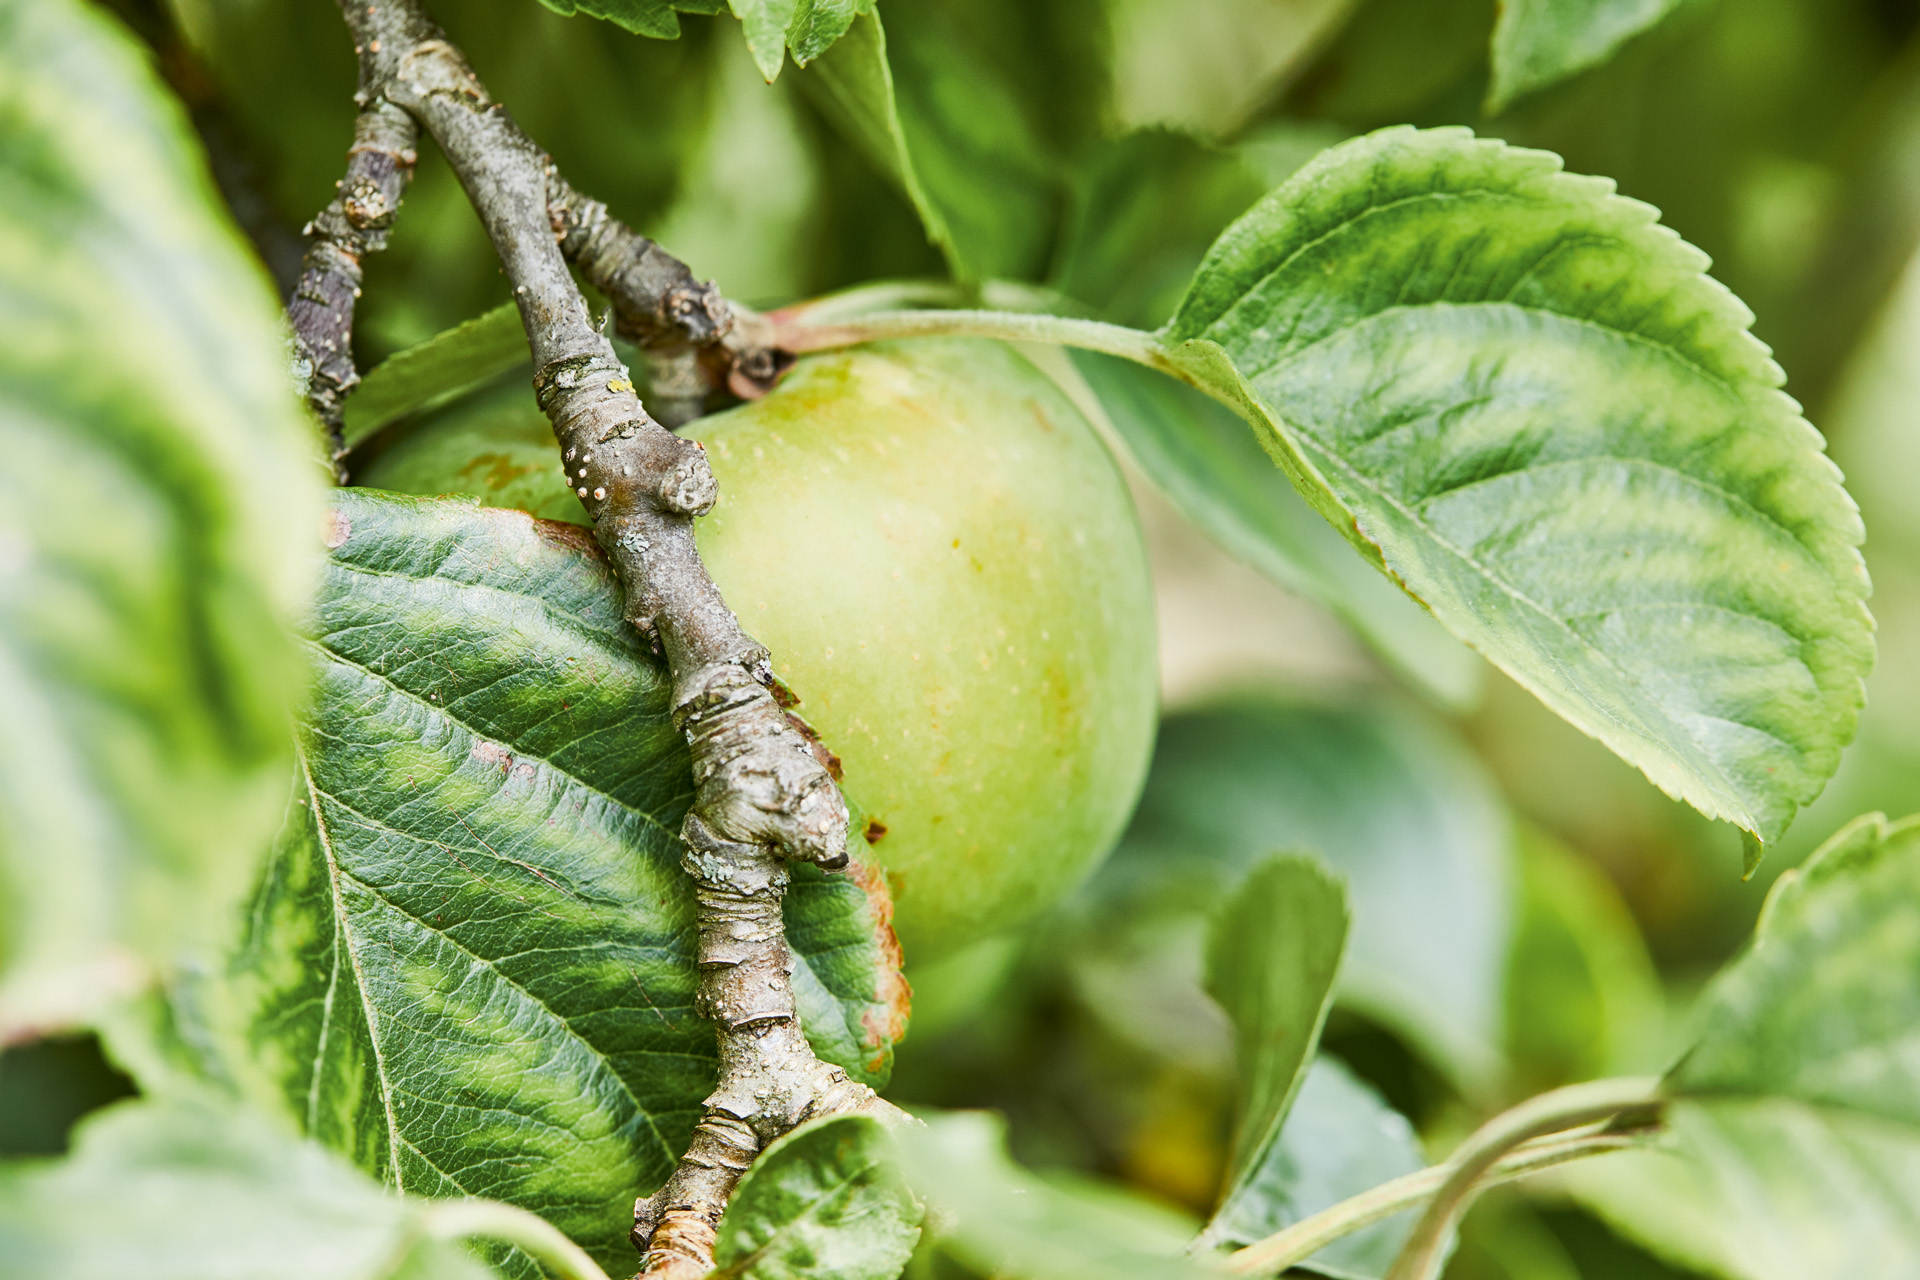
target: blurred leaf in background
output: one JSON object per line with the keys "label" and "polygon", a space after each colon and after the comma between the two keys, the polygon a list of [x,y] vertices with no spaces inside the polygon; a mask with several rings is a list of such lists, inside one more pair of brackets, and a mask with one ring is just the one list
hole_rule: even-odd
{"label": "blurred leaf in background", "polygon": [[124,30],[89,5],[7,0],[0,16],[0,447],[0,703],[8,708],[0,743],[0,1043],[78,1023],[165,970],[184,949],[211,938],[241,895],[286,775],[291,704],[300,696],[300,664],[290,630],[313,581],[306,550],[319,527],[319,441],[288,386],[271,290],[231,229],[183,119]]}

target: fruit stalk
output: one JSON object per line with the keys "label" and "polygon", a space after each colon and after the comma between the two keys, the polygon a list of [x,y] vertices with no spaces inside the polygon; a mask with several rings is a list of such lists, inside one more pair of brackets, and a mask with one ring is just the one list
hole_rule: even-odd
{"label": "fruit stalk", "polygon": [[802,859],[832,870],[845,865],[849,812],[814,738],[776,699],[768,652],[743,631],[698,557],[692,521],[713,506],[718,491],[702,446],[673,436],[648,415],[570,275],[550,203],[553,163],[509,118],[416,0],[341,0],[361,61],[362,94],[409,113],[439,144],[485,226],[511,284],[533,354],[535,391],[558,439],[566,470],[625,589],[625,616],[664,653],[674,684],[675,717],[691,747],[696,796],[682,832],[698,901],[700,1007],[715,1024],[723,1072],[686,1156],[666,1186],[636,1207],[636,1237],[646,1236],[643,1271],[692,1276],[710,1271],[714,1230],[735,1182],[759,1148],[804,1119],[858,1109],[896,1121],[905,1115],[812,1054],[796,1017],[780,906],[788,875],[782,859]]}

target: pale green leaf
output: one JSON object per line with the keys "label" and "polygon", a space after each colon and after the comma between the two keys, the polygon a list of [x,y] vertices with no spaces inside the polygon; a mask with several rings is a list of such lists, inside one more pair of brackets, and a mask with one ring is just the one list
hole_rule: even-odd
{"label": "pale green leaf", "polygon": [[1482,681],[1482,663],[1402,591],[1356,560],[1346,542],[1300,498],[1237,415],[1199,392],[1136,364],[1096,352],[1073,349],[1071,357],[1142,473],[1190,520],[1224,550],[1290,590],[1327,606],[1369,643],[1392,668],[1445,706],[1466,707],[1477,699]]}
{"label": "pale green leaf", "polygon": [[818,57],[849,31],[856,17],[874,12],[876,0],[797,0],[787,30],[787,45],[797,64],[803,67]]}
{"label": "pale green leaf", "polygon": [[919,1237],[920,1207],[905,1185],[887,1128],[870,1116],[850,1115],[826,1119],[797,1129],[762,1152],[739,1184],[722,1219],[713,1257],[717,1275],[732,1280],[889,1280],[902,1271]]}
{"label": "pale green leaf", "polygon": [[1704,997],[1698,1042],[1667,1076],[1669,1132],[1660,1151],[1599,1161],[1573,1177],[1574,1190],[1622,1230],[1679,1261],[1739,1280],[1792,1280],[1814,1274],[1885,1280],[1908,1277],[1920,1252],[1920,821],[1887,824],[1876,815],[1850,826],[1777,887],[1751,949],[1723,970]]}
{"label": "pale green leaf", "polygon": [[1873,649],[1858,514],[1764,347],[1747,333],[1748,311],[1704,273],[1706,259],[1601,180],[1563,174],[1555,156],[1475,139],[1465,131],[1395,128],[1326,151],[1220,237],[1163,338],[1185,374],[1243,412],[1308,501],[1448,626],[1583,731],[1595,736],[1671,793],[1770,842],[1824,785],[1855,725]]}
{"label": "pale green leaf", "polygon": [[1683,0],[1502,0],[1491,41],[1492,75],[1486,102],[1488,112],[1498,112],[1516,98],[1548,86],[1608,59],[1624,42],[1656,25],[1681,5]]}
{"label": "pale green leaf", "polygon": [[183,112],[163,91],[145,53],[99,8],[71,0],[0,0],[0,452],[0,707],[0,1038],[95,1015],[103,998],[169,963],[179,946],[206,937],[242,891],[278,808],[287,761],[288,702],[298,695],[301,667],[287,626],[313,582],[305,551],[317,527],[321,481],[317,437],[290,391],[273,292],[222,211]]}
{"label": "pale green leaf", "polygon": [[[1410,1123],[1335,1059],[1320,1056],[1307,1072],[1277,1142],[1231,1193],[1208,1228],[1207,1239],[1225,1245],[1248,1245],[1348,1198],[1424,1167],[1425,1161]],[[1341,1238],[1297,1266],[1339,1280],[1381,1280],[1412,1229],[1414,1220],[1409,1212]]]}
{"label": "pale green leaf", "polygon": [[[693,1009],[696,936],[678,829],[692,791],[687,747],[669,718],[667,673],[621,616],[620,591],[587,531],[462,502],[422,502],[350,489],[337,495],[311,649],[316,678],[287,819],[245,917],[244,933],[223,973],[182,985],[173,1020],[144,1036],[192,1071],[223,1078],[394,1187],[418,1195],[499,1198],[542,1215],[614,1269],[626,1265],[632,1198],[664,1180],[716,1080],[712,1026]],[[880,911],[850,877],[801,868],[785,900],[797,999],[815,1050],[856,1077],[881,1085],[890,1067],[896,993]]]}
{"label": "pale green leaf", "polygon": [[1339,999],[1404,1035],[1464,1086],[1488,1086],[1499,1062],[1502,975],[1511,918],[1509,821],[1489,780],[1462,745],[1424,717],[1391,705],[1322,706],[1256,696],[1164,719],[1149,779],[1126,837],[1075,904],[1087,922],[1086,955],[1150,931],[1169,914],[1212,912],[1275,849],[1307,849],[1323,857],[1347,882],[1353,927],[1339,984]]}
{"label": "pale green leaf", "polygon": [[132,1275],[161,1280],[475,1280],[493,1274],[458,1248],[424,1238],[421,1207],[389,1194],[320,1145],[291,1138],[258,1116],[199,1097],[161,1103],[126,1103],[84,1121],[71,1155],[61,1161],[0,1163],[0,1274],[41,1280],[121,1280]]}
{"label": "pale green leaf", "polygon": [[509,302],[392,356],[369,371],[346,402],[343,426],[344,443],[350,447],[402,418],[437,407],[528,361],[528,344],[517,308]]}
{"label": "pale green leaf", "polygon": [[1110,1196],[1096,1197],[1069,1183],[1039,1177],[1013,1163],[1006,1154],[1004,1121],[981,1112],[929,1117],[925,1126],[898,1134],[910,1185],[938,1212],[929,1216],[929,1231],[938,1233],[933,1244],[972,1274],[1004,1280],[1200,1280],[1216,1273],[1183,1256],[1178,1237],[1169,1242],[1152,1217]]}
{"label": "pale green leaf", "polygon": [[1317,1046],[1345,946],[1349,920],[1345,887],[1323,863],[1310,855],[1273,858],[1255,867],[1215,919],[1207,943],[1205,988],[1226,1013],[1234,1026],[1239,1111],[1220,1214],[1231,1217],[1259,1167],[1268,1161]]}
{"label": "pale green leaf", "polygon": [[895,25],[883,28],[878,12],[855,19],[844,38],[811,64],[801,81],[851,142],[904,193],[919,215],[930,241],[940,248],[956,278],[1031,277],[1047,247],[1055,195],[1045,159],[1009,88],[991,58],[954,37],[936,11],[902,8]]}
{"label": "pale green leaf", "polygon": [[784,63],[788,25],[796,16],[796,0],[729,0],[733,13],[741,21],[747,45],[764,79],[770,84],[776,79]]}

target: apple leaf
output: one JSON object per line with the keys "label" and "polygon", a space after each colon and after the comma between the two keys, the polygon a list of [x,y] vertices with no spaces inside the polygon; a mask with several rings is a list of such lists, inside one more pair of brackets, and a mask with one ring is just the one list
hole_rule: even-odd
{"label": "apple leaf", "polygon": [[1218,1273],[1183,1255],[1184,1237],[1166,1238],[1149,1210],[1036,1175],[1014,1164],[1006,1153],[1004,1120],[982,1112],[927,1117],[925,1126],[901,1132],[898,1137],[910,1186],[936,1211],[927,1219],[933,1245],[971,1275],[1008,1280],[1203,1280]]}
{"label": "apple leaf", "polygon": [[847,1115],[810,1123],[779,1139],[756,1158],[729,1201],[714,1250],[715,1276],[731,1280],[891,1280],[902,1271],[919,1237],[920,1206],[906,1186],[890,1137],[882,1123],[869,1116]]}
{"label": "apple leaf", "polygon": [[319,440],[288,387],[273,291],[225,216],[182,110],[163,91],[144,51],[99,8],[72,0],[0,1],[0,453],[0,706],[0,1041],[93,1017],[105,999],[168,965],[181,946],[210,936],[242,892],[277,811],[288,759],[287,720],[303,671],[288,628],[313,582],[306,553],[320,510]]}
{"label": "apple leaf", "polygon": [[727,0],[540,0],[546,7],[563,15],[583,14],[609,21],[632,33],[661,39],[676,39],[680,35],[679,14],[711,15],[726,12]]}
{"label": "apple leaf", "polygon": [[1502,969],[1511,927],[1510,830],[1496,791],[1465,749],[1424,717],[1390,705],[1316,706],[1256,697],[1165,718],[1141,803],[1121,844],[1082,894],[1077,909],[1088,918],[1090,948],[1175,914],[1210,913],[1276,848],[1318,853],[1346,880],[1353,925],[1338,988],[1339,1000],[1406,1036],[1459,1083],[1486,1086],[1499,1065]]}
{"label": "apple leaf", "polygon": [[[316,676],[287,823],[272,851],[225,972],[176,1003],[186,1045],[214,1044],[212,1070],[403,1192],[496,1197],[541,1214],[617,1269],[634,1196],[670,1172],[716,1076],[713,1030],[693,1008],[696,938],[678,828],[691,795],[690,760],[668,712],[668,675],[621,616],[619,590],[587,531],[456,501],[416,501],[349,489],[337,495],[311,649]],[[800,1014],[817,1052],[869,1083],[885,1083],[897,1017],[880,913],[854,877],[797,869],[785,903]]]}
{"label": "apple leaf", "polygon": [[1485,106],[1489,113],[1498,112],[1518,97],[1539,90],[1608,59],[1624,42],[1654,26],[1679,7],[1683,0],[1502,0],[1491,41],[1492,75]]}
{"label": "apple leaf", "polygon": [[1775,886],[1751,949],[1724,969],[1704,996],[1698,1041],[1667,1076],[1669,1132],[1662,1150],[1599,1161],[1577,1170],[1573,1189],[1623,1231],[1675,1259],[1731,1277],[1774,1280],[1817,1274],[1891,1280],[1909,1275],[1920,1252],[1920,929],[1920,819],[1889,825],[1875,815],[1848,828]]}
{"label": "apple leaf", "polygon": [[1707,260],[1605,181],[1562,173],[1557,156],[1473,138],[1466,130],[1389,128],[1324,152],[1221,236],[1161,339],[1183,375],[1243,412],[1307,500],[1445,624],[1562,715],[1696,808],[1771,842],[1826,783],[1855,727],[1873,647],[1859,517],[1816,433],[1782,391],[1780,369],[1747,330],[1750,313],[1703,271]]}
{"label": "apple leaf", "polygon": [[858,17],[842,39],[810,65],[801,82],[845,136],[904,193],[956,278],[974,282],[988,277],[1031,278],[1048,248],[1055,198],[1052,178],[1040,147],[994,61],[949,31],[936,12],[903,7],[895,24],[884,28],[877,12]]}
{"label": "apple leaf", "polygon": [[1446,706],[1469,706],[1480,692],[1481,661],[1401,591],[1354,559],[1349,546],[1299,497],[1238,416],[1209,397],[1139,365],[1097,352],[1073,349],[1072,360],[1139,469],[1174,506],[1225,551],[1290,590],[1325,605],[1347,623],[1395,670]]}
{"label": "apple leaf", "polygon": [[1344,885],[1316,857],[1287,855],[1263,862],[1250,873],[1214,921],[1207,944],[1205,987],[1233,1022],[1239,1091],[1236,1130],[1227,1172],[1227,1187],[1218,1217],[1232,1215],[1254,1174],[1270,1159],[1295,1096],[1313,1058],[1332,997],[1350,919]]}
{"label": "apple leaf", "polygon": [[[1425,1166],[1415,1132],[1406,1118],[1390,1108],[1373,1089],[1333,1058],[1317,1057],[1304,1078],[1278,1139],[1261,1161],[1238,1182],[1209,1225],[1204,1238],[1210,1243],[1238,1246],[1254,1243],[1326,1208]],[[1409,1212],[1346,1236],[1295,1266],[1340,1280],[1381,1280],[1415,1224]]]}
{"label": "apple leaf", "polygon": [[346,403],[343,426],[344,442],[350,447],[400,419],[440,406],[529,360],[527,341],[517,307],[509,302],[391,356],[367,373]]}
{"label": "apple leaf", "polygon": [[392,1195],[316,1143],[294,1140],[259,1116],[203,1098],[120,1104],[83,1122],[71,1155],[56,1162],[0,1163],[0,1252],[7,1274],[77,1280],[113,1280],[136,1275],[156,1280],[218,1280],[273,1276],[294,1280],[473,1280],[493,1274],[459,1248],[427,1238],[422,1205]]}

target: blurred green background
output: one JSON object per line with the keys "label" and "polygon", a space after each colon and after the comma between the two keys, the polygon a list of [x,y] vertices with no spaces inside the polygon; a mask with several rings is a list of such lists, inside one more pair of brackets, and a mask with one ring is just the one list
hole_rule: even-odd
{"label": "blurred green background", "polygon": [[[1691,0],[1600,67],[1485,116],[1491,0],[881,0],[895,61],[942,59],[969,87],[1013,108],[991,181],[1023,209],[1023,235],[994,264],[1128,324],[1159,324],[1214,234],[1323,145],[1388,123],[1452,124],[1562,154],[1571,170],[1607,175],[1713,257],[1715,274],[1746,301],[1864,510],[1881,653],[1858,738],[1825,794],[1745,882],[1738,834],[1672,801],[1489,668],[1474,694],[1442,701],[1404,685],[1326,612],[1230,560],[1139,485],[1160,593],[1166,722],[1146,800],[1121,850],[1074,900],[1036,925],[911,974],[919,997],[891,1094],[905,1101],[1005,1109],[1017,1155],[1034,1165],[1101,1175],[1198,1219],[1218,1189],[1232,1115],[1229,1030],[1199,990],[1199,935],[1210,903],[1254,859],[1277,848],[1313,849],[1354,883],[1355,938],[1325,1046],[1410,1116],[1435,1156],[1500,1104],[1576,1078],[1664,1067],[1699,982],[1742,944],[1770,881],[1857,812],[1920,810],[1920,509],[1909,477],[1920,473],[1920,5],[1912,0]],[[648,40],[526,0],[437,0],[432,7],[488,84],[582,187],[746,303],[772,306],[878,278],[944,275],[909,202],[822,114],[801,70],[764,85],[730,19],[685,18],[680,40]],[[353,53],[330,0],[109,0],[145,39],[194,116],[230,205],[284,291],[297,271],[301,225],[330,199],[352,123]],[[505,282],[455,181],[427,146],[389,251],[370,263],[356,340],[362,367],[507,299]],[[1494,1194],[1474,1213],[1450,1277],[1679,1276],[1548,1185]],[[128,1088],[86,1042],[58,1041],[0,1055],[10,1109],[0,1111],[0,1150],[52,1150],[68,1117]]]}

